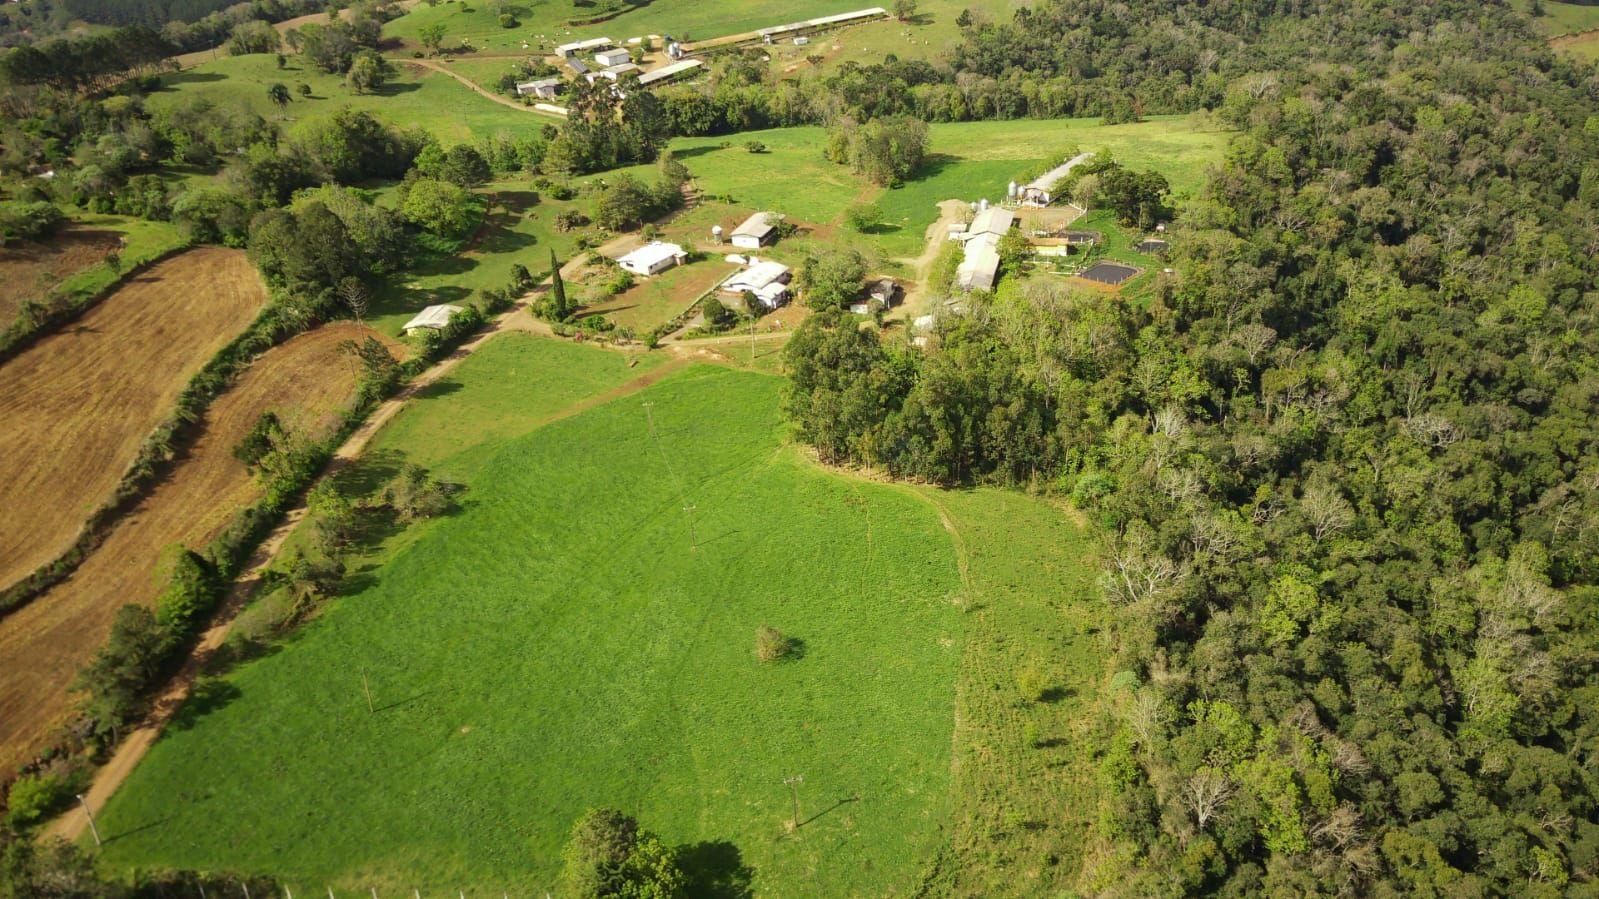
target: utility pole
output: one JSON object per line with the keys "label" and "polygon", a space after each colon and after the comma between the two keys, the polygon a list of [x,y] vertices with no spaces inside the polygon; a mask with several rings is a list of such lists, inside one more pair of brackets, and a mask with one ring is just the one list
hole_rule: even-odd
{"label": "utility pole", "polygon": [[691,539],[691,552],[697,552],[697,536],[694,519],[694,513],[697,507],[694,505],[687,505],[683,508],[687,516]]}
{"label": "utility pole", "polygon": [[784,779],[784,783],[790,786],[793,800],[793,828],[797,830],[800,825],[800,807],[797,789],[799,784],[803,783],[804,779],[803,775],[795,775]]}
{"label": "utility pole", "polygon": [[647,416],[649,433],[652,438],[656,437],[653,422],[653,401],[644,401],[642,404]]}
{"label": "utility pole", "polygon": [[750,364],[753,367],[755,363],[755,350],[756,346],[755,337],[755,318],[751,317],[749,324],[750,344],[751,355]]}
{"label": "utility pole", "polygon": [[102,846],[102,841],[97,829],[93,816],[84,794],[77,794],[77,798],[80,802],[86,817],[97,847]]}
{"label": "utility pole", "polygon": [[363,669],[362,674],[363,688],[369,709],[369,714],[376,714],[366,671]]}

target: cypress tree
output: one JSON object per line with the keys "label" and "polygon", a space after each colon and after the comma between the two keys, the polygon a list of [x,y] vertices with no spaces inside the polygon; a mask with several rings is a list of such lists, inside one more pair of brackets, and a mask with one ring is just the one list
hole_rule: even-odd
{"label": "cypress tree", "polygon": [[549,306],[551,317],[558,321],[566,319],[570,311],[560,270],[560,264],[552,247],[550,253],[552,282]]}

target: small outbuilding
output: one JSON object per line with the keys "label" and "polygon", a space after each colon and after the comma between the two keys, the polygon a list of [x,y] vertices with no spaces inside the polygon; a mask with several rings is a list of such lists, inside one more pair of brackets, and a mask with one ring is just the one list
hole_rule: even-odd
{"label": "small outbuilding", "polygon": [[758,249],[776,240],[776,231],[775,216],[767,212],[757,212],[746,219],[731,233],[731,242],[734,246],[745,249]]}
{"label": "small outbuilding", "polygon": [[678,244],[654,241],[625,254],[617,260],[618,265],[625,270],[641,276],[653,276],[685,262],[688,254]]}
{"label": "small outbuilding", "polygon": [[877,311],[892,308],[899,291],[898,285],[891,278],[883,278],[868,282],[862,296],[850,305],[850,311],[855,314],[870,315]]}
{"label": "small outbuilding", "polygon": [[438,330],[442,329],[448,325],[451,318],[454,314],[462,311],[462,307],[446,304],[438,304],[426,307],[404,325],[402,330],[408,335],[420,329]]}
{"label": "small outbuilding", "polygon": [[752,264],[747,268],[733,274],[722,283],[720,290],[725,293],[740,296],[751,293],[763,307],[776,310],[786,302],[789,294],[788,283],[791,278],[791,273],[788,267],[776,261],[757,261],[751,260]]}
{"label": "small outbuilding", "polygon": [[563,87],[563,81],[558,78],[545,78],[516,84],[516,91],[519,96],[534,96],[544,99],[554,99]]}
{"label": "small outbuilding", "polygon": [[560,45],[555,48],[556,54],[564,58],[572,58],[582,54],[601,50],[614,45],[613,41],[607,37],[600,37]]}
{"label": "small outbuilding", "polygon": [[624,76],[641,72],[643,70],[637,65],[629,61],[591,73],[585,76],[591,84],[599,79],[603,79],[615,82],[621,81]]}
{"label": "small outbuilding", "polygon": [[593,56],[594,61],[602,67],[608,68],[632,61],[630,53],[624,49],[617,48],[596,52]]}

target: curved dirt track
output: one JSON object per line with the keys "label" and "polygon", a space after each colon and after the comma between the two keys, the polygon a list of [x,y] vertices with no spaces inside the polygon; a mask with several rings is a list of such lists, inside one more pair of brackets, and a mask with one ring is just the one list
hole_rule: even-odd
{"label": "curved dirt track", "polygon": [[267,300],[267,292],[243,251],[204,247],[177,255],[132,278],[77,320],[0,366],[0,507],[0,587],[11,585],[68,548],[93,510],[108,498],[146,436],[171,410],[182,388],[213,354],[247,326]]}
{"label": "curved dirt track", "polygon": [[6,772],[40,749],[71,709],[70,685],[77,671],[103,643],[117,609],[128,602],[151,603],[159,591],[155,569],[163,548],[177,542],[196,549],[217,536],[234,513],[261,495],[253,478],[231,452],[263,411],[272,410],[296,429],[327,434],[336,424],[332,414],[352,400],[356,378],[351,359],[337,349],[341,342],[375,333],[354,323],[336,323],[299,336],[263,354],[209,410],[201,437],[152,493],[117,523],[108,537],[71,578],[0,622],[0,772]]}

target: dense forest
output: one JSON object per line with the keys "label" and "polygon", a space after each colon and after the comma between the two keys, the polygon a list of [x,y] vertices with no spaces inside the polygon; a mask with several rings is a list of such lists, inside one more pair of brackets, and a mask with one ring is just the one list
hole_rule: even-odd
{"label": "dense forest", "polygon": [[1102,90],[1137,113],[1212,108],[1239,132],[1223,166],[1177,220],[1175,269],[1146,309],[1070,292],[1057,283],[1012,279],[941,324],[932,353],[867,338],[842,318],[815,317],[792,345],[788,407],[799,433],[825,456],[942,483],[1000,481],[1068,492],[1104,529],[1102,592],[1112,612],[1117,675],[1106,686],[1100,843],[1085,863],[1084,886],[1117,894],[1587,895],[1599,873],[1599,589],[1599,291],[1599,74],[1554,56],[1504,4],[1471,2],[1233,2],[1052,0],[1003,22],[974,22],[931,90],[1006,90],[1048,104],[1057,80],[1079,94]]}

